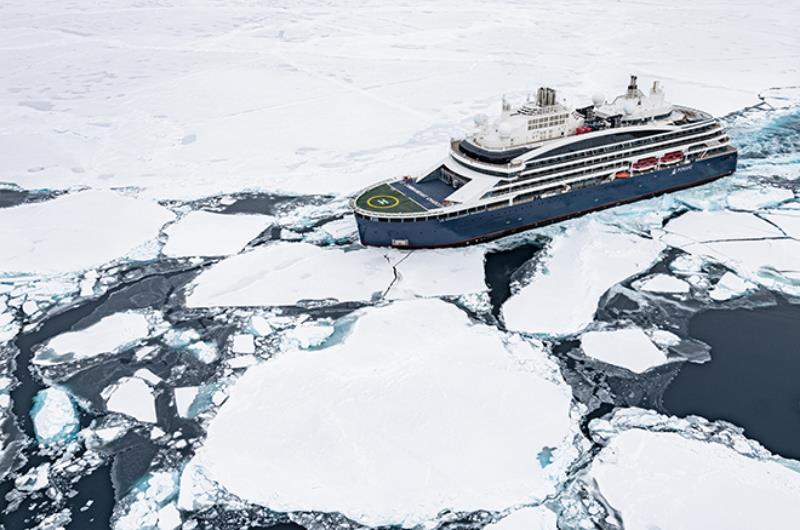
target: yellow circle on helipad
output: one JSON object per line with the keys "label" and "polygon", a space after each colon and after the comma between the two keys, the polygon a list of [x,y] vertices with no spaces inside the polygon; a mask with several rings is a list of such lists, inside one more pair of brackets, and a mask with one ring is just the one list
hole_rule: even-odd
{"label": "yellow circle on helipad", "polygon": [[397,197],[386,195],[378,195],[371,197],[366,201],[369,206],[373,208],[380,209],[387,209],[395,207],[400,203],[399,199]]}

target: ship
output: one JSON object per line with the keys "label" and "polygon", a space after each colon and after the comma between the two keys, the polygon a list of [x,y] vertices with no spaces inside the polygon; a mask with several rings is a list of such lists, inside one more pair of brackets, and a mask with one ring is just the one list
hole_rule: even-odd
{"label": "ship", "polygon": [[418,176],[404,176],[380,182],[358,193],[351,201],[362,245],[404,248],[432,248],[461,246],[487,241],[608,208],[707,183],[735,172],[738,154],[721,122],[705,111],[669,103],[659,82],[655,81],[647,94],[638,88],[636,76],[631,76],[626,92],[608,102],[602,95],[592,96],[590,106],[570,107],[558,100],[555,89],[543,87],[515,106],[503,97],[500,115],[491,120],[484,114],[475,117],[476,130],[463,138],[452,138],[446,159]]}

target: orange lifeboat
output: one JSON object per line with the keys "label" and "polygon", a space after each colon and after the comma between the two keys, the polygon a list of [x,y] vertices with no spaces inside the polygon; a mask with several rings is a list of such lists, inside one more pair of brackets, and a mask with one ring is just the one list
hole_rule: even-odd
{"label": "orange lifeboat", "polygon": [[615,173],[614,176],[615,179],[623,179],[628,178],[631,176],[630,172],[626,170],[622,170]]}
{"label": "orange lifeboat", "polygon": [[658,157],[647,157],[639,160],[632,165],[632,169],[635,171],[643,171],[651,169],[655,167],[658,163]]}
{"label": "orange lifeboat", "polygon": [[682,151],[675,151],[664,154],[660,159],[661,164],[673,164],[678,162],[684,159],[684,155]]}

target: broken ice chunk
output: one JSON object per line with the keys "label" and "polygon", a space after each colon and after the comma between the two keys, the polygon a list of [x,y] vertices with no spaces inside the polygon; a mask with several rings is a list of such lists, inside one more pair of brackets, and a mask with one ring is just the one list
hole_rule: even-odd
{"label": "broken ice chunk", "polygon": [[664,247],[662,243],[620,231],[591,220],[573,225],[562,234],[556,236],[541,265],[525,285],[511,296],[502,307],[502,316],[509,330],[538,334],[569,335],[580,331],[592,322],[600,297],[613,285],[650,266],[659,255]]}
{"label": "broken ice chunk", "polygon": [[68,393],[56,386],[39,391],[34,398],[34,402],[31,414],[35,435],[40,442],[46,444],[55,444],[69,440],[78,432],[79,424],[77,411]]}
{"label": "broken ice chunk", "polygon": [[612,365],[623,367],[635,373],[641,373],[653,367],[667,362],[667,358],[663,351],[654,344],[644,331],[638,328],[628,328],[615,330],[591,331],[583,334],[581,338],[581,348],[586,355]]}
{"label": "broken ice chunk", "polygon": [[42,349],[36,352],[33,362],[42,365],[48,365],[86,359],[108,352],[112,353],[120,351],[134,344],[139,340],[148,336],[150,327],[147,319],[143,313],[131,311],[113,314],[103,318],[96,323],[86,328],[61,334],[49,340]]}
{"label": "broken ice chunk", "polygon": [[255,353],[255,346],[254,337],[249,334],[237,334],[232,337],[232,344],[231,351],[238,353],[251,354]]}
{"label": "broken ice chunk", "polygon": [[183,417],[189,417],[189,410],[197,395],[199,386],[191,386],[189,387],[177,387],[173,389],[174,393],[176,407],[179,415]]}
{"label": "broken ice chunk", "polygon": [[665,274],[656,274],[634,282],[634,287],[641,290],[650,292],[676,294],[679,293],[688,293],[690,288],[688,283],[678,278]]}
{"label": "broken ice chunk", "polygon": [[123,377],[117,382],[105,388],[102,392],[102,396],[107,399],[106,406],[109,411],[125,414],[143,422],[156,423],[156,414],[154,398],[150,388],[146,382],[137,377]]}
{"label": "broken ice chunk", "polygon": [[165,229],[168,240],[163,250],[164,254],[171,257],[210,256],[220,256],[234,254],[240,251],[274,221],[274,217],[262,215],[245,215],[221,214],[204,211],[193,211]]}
{"label": "broken ice chunk", "polygon": [[784,188],[768,187],[761,187],[757,188],[748,188],[735,191],[726,197],[728,205],[731,209],[752,211],[780,204],[794,198],[793,191]]}
{"label": "broken ice chunk", "polygon": [[725,301],[743,295],[748,291],[754,289],[755,285],[745,280],[730,272],[726,272],[719,280],[712,290],[709,293],[710,298],[716,301]]}

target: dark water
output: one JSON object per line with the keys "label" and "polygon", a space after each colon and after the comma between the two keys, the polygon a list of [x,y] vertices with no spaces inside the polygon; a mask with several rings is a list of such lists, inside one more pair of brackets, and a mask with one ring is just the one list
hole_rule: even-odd
{"label": "dark water", "polygon": [[800,459],[800,306],[782,303],[777,306],[754,309],[712,310],[698,314],[690,320],[689,335],[711,345],[711,361],[704,364],[686,363],[664,394],[663,405],[667,412],[681,416],[697,414],[712,420],[726,420],[745,428],[745,435],[758,441],[771,451],[786,457]]}
{"label": "dark water", "polygon": [[529,243],[511,249],[486,253],[485,266],[485,282],[489,290],[489,294],[492,307],[492,313],[496,319],[499,315],[501,306],[511,295],[510,285],[515,272],[543,248],[543,244]]}

